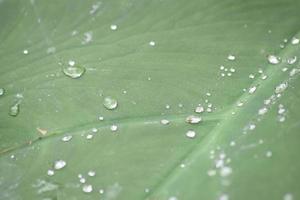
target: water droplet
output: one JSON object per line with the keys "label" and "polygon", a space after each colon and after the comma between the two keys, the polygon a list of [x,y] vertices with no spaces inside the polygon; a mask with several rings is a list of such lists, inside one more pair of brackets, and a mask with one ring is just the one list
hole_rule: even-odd
{"label": "water droplet", "polygon": [[231,55],[228,55],[227,59],[228,57],[228,60],[232,61],[236,59],[236,57],[235,56],[230,54]]}
{"label": "water droplet", "polygon": [[23,54],[26,55],[30,52],[26,49],[24,51],[23,49]]}
{"label": "water droplet", "polygon": [[118,25],[113,24],[110,26],[110,29],[114,31],[115,29],[116,31],[118,27],[116,26]]}
{"label": "water droplet", "polygon": [[262,81],[263,80],[267,79],[268,76],[263,74],[261,77]]}
{"label": "water droplet", "polygon": [[86,140],[87,139],[89,140],[93,138],[93,134],[89,134],[86,136]]}
{"label": "water droplet", "polygon": [[279,115],[278,118],[279,123],[280,122],[284,122],[285,120],[285,116]]}
{"label": "water droplet", "polygon": [[86,181],[86,179],[82,177],[79,179],[80,184],[81,183],[85,183]]}
{"label": "water droplet", "polygon": [[98,120],[99,119],[101,121],[105,120],[104,119],[104,117],[103,116],[99,116]]}
{"label": "water droplet", "polygon": [[63,139],[60,139],[64,142],[67,142],[71,140],[72,139],[72,135],[67,135],[61,138]]}
{"label": "water droplet", "polygon": [[229,200],[229,196],[226,194],[222,194],[219,198],[218,200]]}
{"label": "water droplet", "polygon": [[166,119],[162,119],[160,122],[162,123],[160,124],[166,125],[170,123],[170,121]]}
{"label": "water droplet", "polygon": [[114,132],[118,130],[118,126],[117,125],[113,125],[109,128],[112,129],[110,130]]}
{"label": "water droplet", "polygon": [[85,72],[85,68],[77,64],[76,65],[74,61],[69,61],[69,65],[64,65],[62,69],[63,73],[67,76],[76,79],[74,78],[78,78],[82,76]]}
{"label": "water droplet", "polygon": [[216,170],[208,170],[207,172],[208,176],[215,176],[216,174]]}
{"label": "water droplet", "polygon": [[248,90],[249,94],[253,94],[256,90],[257,88],[258,87],[254,86],[248,89],[250,90],[249,91]]}
{"label": "water droplet", "polygon": [[96,172],[91,170],[88,172],[88,174],[89,176],[94,177],[96,174]]}
{"label": "water droplet", "polygon": [[267,151],[266,154],[267,157],[271,157],[272,156],[272,152],[271,151]]}
{"label": "water droplet", "polygon": [[196,113],[200,113],[204,112],[204,107],[200,105],[196,107],[195,110]]}
{"label": "water droplet", "polygon": [[224,65],[220,66],[220,70],[224,70],[226,68],[223,66]]}
{"label": "water droplet", "polygon": [[83,41],[80,43],[85,44],[86,44],[91,42],[93,38],[93,32],[91,31],[87,31],[89,32],[85,32],[84,35]]}
{"label": "water droplet", "polygon": [[165,107],[166,109],[170,109],[170,105],[167,104]]}
{"label": "water droplet", "polygon": [[292,44],[294,45],[299,44],[300,40],[298,38],[294,37],[293,37],[291,41]]}
{"label": "water droplet", "polygon": [[10,107],[9,113],[10,115],[15,117],[16,116],[18,115],[20,110],[19,106],[20,102],[18,102],[14,104]]}
{"label": "water droplet", "polygon": [[112,110],[117,108],[118,104],[117,100],[111,97],[106,97],[104,100],[103,104],[107,109]]}
{"label": "water droplet", "polygon": [[196,137],[196,132],[192,130],[190,130],[186,132],[186,135],[187,137],[192,139]]}
{"label": "water droplet", "polygon": [[294,68],[290,71],[289,76],[294,76],[295,74],[300,72],[300,69]]}
{"label": "water droplet", "polygon": [[104,190],[102,189],[100,189],[99,192],[100,194],[104,194]]}
{"label": "water droplet", "polygon": [[155,46],[156,45],[155,41],[150,41],[149,44],[151,46]]}
{"label": "water droplet", "polygon": [[251,74],[249,76],[250,79],[254,79],[255,77],[255,75]]}
{"label": "water droplet", "polygon": [[68,64],[70,64],[68,65],[73,67],[75,65],[75,61],[73,60],[69,60]]}
{"label": "water droplet", "polygon": [[295,56],[291,58],[289,58],[287,59],[287,63],[291,65],[295,63],[296,63],[297,59],[297,57]]}
{"label": "water droplet", "polygon": [[48,177],[49,176],[53,176],[55,172],[53,170],[49,169],[47,172]]}
{"label": "water droplet", "polygon": [[232,169],[229,167],[223,166],[225,167],[222,167],[220,171],[220,175],[223,177],[229,176],[232,172]]}
{"label": "water droplet", "polygon": [[0,96],[4,95],[5,91],[4,88],[0,88]]}
{"label": "water droplet", "polygon": [[171,197],[169,197],[168,200],[178,200],[177,197],[173,196]]}
{"label": "water droplet", "polygon": [[288,83],[286,82],[284,83],[282,83],[278,85],[275,89],[275,92],[276,94],[281,93],[288,87]]}
{"label": "water droplet", "polygon": [[87,184],[89,185],[86,184],[82,186],[82,191],[86,193],[89,193],[93,191],[93,189],[92,185]]}
{"label": "water droplet", "polygon": [[54,168],[55,170],[59,170],[65,167],[66,166],[66,162],[63,160],[58,160],[54,162]]}
{"label": "water droplet", "polygon": [[278,56],[273,55],[269,55],[268,58],[269,63],[275,65],[280,63],[280,58],[276,57]]}
{"label": "water droplet", "polygon": [[235,146],[236,145],[235,141],[231,141],[230,144],[230,146]]}
{"label": "water droplet", "polygon": [[230,71],[234,73],[235,71],[235,69],[234,68],[230,68]]}
{"label": "water droplet", "polygon": [[192,124],[196,124],[202,121],[202,118],[197,116],[191,115],[186,118],[186,122]]}

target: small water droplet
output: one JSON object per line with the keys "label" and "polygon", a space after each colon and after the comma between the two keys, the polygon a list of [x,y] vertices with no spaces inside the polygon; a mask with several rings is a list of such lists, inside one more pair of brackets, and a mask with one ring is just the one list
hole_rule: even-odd
{"label": "small water droplet", "polygon": [[232,169],[229,167],[225,166],[223,167],[222,167],[220,171],[220,175],[223,177],[229,176],[232,172]]}
{"label": "small water droplet", "polygon": [[200,105],[196,107],[195,110],[196,113],[200,113],[204,112],[204,107]]}
{"label": "small water droplet", "polygon": [[214,176],[216,175],[216,170],[208,170],[207,172],[208,176],[211,176],[209,177]]}
{"label": "small water droplet", "polygon": [[230,68],[230,70],[233,74],[236,70],[234,68]]}
{"label": "small water droplet", "polygon": [[233,61],[237,58],[235,56],[230,54],[230,56],[229,54],[227,58],[229,59],[227,60]]}
{"label": "small water droplet", "polygon": [[4,88],[0,88],[0,96],[4,95],[5,91]]}
{"label": "small water droplet", "polygon": [[88,174],[90,177],[94,177],[96,174],[96,172],[91,170],[88,172]]}
{"label": "small water droplet", "polygon": [[20,102],[17,102],[11,106],[9,112],[10,115],[14,117],[18,115],[20,110],[20,105],[19,107]]}
{"label": "small water droplet", "polygon": [[249,94],[253,94],[256,90],[257,88],[258,87],[254,86],[248,89],[250,90],[249,91],[248,90]]}
{"label": "small water droplet", "polygon": [[186,135],[187,137],[192,139],[196,137],[196,132],[192,130],[190,130],[186,132]]}
{"label": "small water droplet", "polygon": [[224,70],[226,68],[223,66],[224,65],[220,66],[220,70]]}
{"label": "small water droplet", "polygon": [[269,55],[268,58],[269,63],[275,65],[280,63],[280,58],[274,55]]}
{"label": "small water droplet", "polygon": [[116,109],[118,105],[118,104],[117,100],[111,97],[106,97],[104,100],[103,104],[105,107],[106,108],[110,110]]}
{"label": "small water droplet", "polygon": [[104,119],[104,117],[103,116],[99,116],[98,120],[99,119],[101,121],[105,120]]}
{"label": "small water droplet", "polygon": [[53,170],[49,169],[47,172],[48,177],[49,176],[53,176],[55,172]]}
{"label": "small water droplet", "polygon": [[100,194],[104,194],[104,190],[102,189],[100,189],[99,192]]}
{"label": "small water droplet", "polygon": [[162,119],[160,122],[162,123],[160,124],[166,125],[170,123],[170,121],[166,119]]}
{"label": "small water droplet", "polygon": [[86,140],[87,139],[89,140],[93,138],[93,134],[89,134],[86,136]]}
{"label": "small water droplet", "polygon": [[118,26],[117,28],[117,25],[113,24],[110,26],[110,29],[114,31],[117,30]]}
{"label": "small water droplet", "polygon": [[82,186],[82,191],[86,193],[89,193],[93,191],[93,189],[92,185],[88,184],[86,184]]}
{"label": "small water droplet", "polygon": [[283,196],[283,200],[293,200],[294,199],[292,194],[291,193],[287,193]]}
{"label": "small water droplet", "polygon": [[261,77],[262,80],[264,80],[268,78],[268,76],[263,74]]}
{"label": "small water droplet", "polygon": [[249,76],[250,79],[254,79],[255,77],[255,75],[251,74]]}
{"label": "small water droplet", "polygon": [[186,118],[186,122],[192,124],[196,124],[202,121],[202,118],[197,116],[191,115]]}
{"label": "small water droplet", "polygon": [[266,157],[271,157],[272,156],[272,152],[271,151],[267,151],[266,153]]}
{"label": "small water droplet", "polygon": [[268,109],[266,107],[262,107],[264,108],[259,109],[258,114],[261,115],[265,115],[263,114],[267,113]]}
{"label": "small water droplet", "polygon": [[222,194],[219,198],[218,200],[229,200],[229,196],[226,194]]}
{"label": "small water droplet", "polygon": [[23,54],[26,55],[30,52],[26,49],[24,51],[23,49]]}
{"label": "small water droplet", "polygon": [[74,61],[69,61],[69,64],[68,65],[64,65],[62,68],[63,73],[67,76],[74,79],[76,78],[80,78],[85,72],[85,68],[84,67],[77,64],[76,65]]}
{"label": "small water droplet", "polygon": [[151,46],[155,46],[156,45],[155,41],[150,41],[149,44]]}
{"label": "small water droplet", "polygon": [[110,129],[112,129],[110,130],[114,132],[118,130],[118,126],[116,125],[111,125]]}
{"label": "small water droplet", "polygon": [[61,138],[63,139],[60,139],[64,142],[67,142],[71,140],[72,139],[72,135],[67,135]]}
{"label": "small water droplet", "polygon": [[54,168],[55,170],[59,170],[65,167],[66,166],[66,162],[63,160],[58,160],[54,162]]}

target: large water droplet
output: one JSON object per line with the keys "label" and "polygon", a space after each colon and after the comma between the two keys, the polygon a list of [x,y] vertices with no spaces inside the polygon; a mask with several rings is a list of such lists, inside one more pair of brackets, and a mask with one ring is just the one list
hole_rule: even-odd
{"label": "large water droplet", "polygon": [[276,57],[278,56],[273,55],[269,55],[268,58],[268,62],[271,64],[275,65],[280,63],[280,58]]}
{"label": "large water droplet", "polygon": [[69,64],[68,65],[64,65],[62,69],[64,74],[69,77],[72,78],[78,78],[82,76],[85,72],[85,68],[84,67],[77,64],[76,65],[74,61],[69,61]]}
{"label": "large water droplet", "polygon": [[117,108],[118,104],[117,100],[111,97],[106,97],[104,100],[103,104],[107,109],[112,110],[116,108]]}
{"label": "large water droplet", "polygon": [[58,160],[54,162],[54,168],[55,170],[59,170],[65,167],[66,166],[66,162],[63,160]]}
{"label": "large water droplet", "polygon": [[12,116],[17,116],[18,115],[20,110],[19,106],[20,102],[18,102],[14,104],[10,107],[9,114]]}

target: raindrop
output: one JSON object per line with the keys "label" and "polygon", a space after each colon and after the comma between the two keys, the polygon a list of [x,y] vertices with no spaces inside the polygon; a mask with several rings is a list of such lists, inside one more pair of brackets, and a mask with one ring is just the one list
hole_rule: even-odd
{"label": "raindrop", "polygon": [[269,63],[275,65],[280,63],[280,58],[279,58],[274,55],[269,55],[268,58]]}
{"label": "raindrop", "polygon": [[117,100],[111,97],[106,97],[104,100],[103,104],[108,110],[112,110],[117,108],[118,104]]}
{"label": "raindrop", "polygon": [[256,90],[257,88],[258,87],[254,86],[248,89],[250,90],[249,91],[248,90],[249,94],[253,94]]}
{"label": "raindrop", "polygon": [[60,139],[64,142],[67,142],[71,140],[72,139],[72,135],[67,135],[61,138],[63,139]]}
{"label": "raindrop", "polygon": [[58,160],[54,162],[54,168],[55,170],[59,170],[65,167],[66,166],[66,162],[63,160]]}
{"label": "raindrop", "polygon": [[186,122],[192,124],[196,124],[202,121],[202,118],[197,116],[191,115],[186,118]]}
{"label": "raindrop", "polygon": [[83,192],[88,193],[92,192],[93,188],[92,185],[83,185],[82,190]]}
{"label": "raindrop", "polygon": [[30,52],[26,49],[24,51],[23,49],[23,54],[26,55]]}
{"label": "raindrop", "polygon": [[79,65],[75,64],[75,62],[70,60],[68,65],[64,65],[62,69],[63,73],[67,76],[74,79],[77,78],[81,77],[85,72],[85,68]]}
{"label": "raindrop", "polygon": [[18,115],[20,110],[19,106],[20,102],[18,102],[14,104],[10,107],[9,114],[9,115],[14,116],[14,117]]}
{"label": "raindrop", "polygon": [[186,135],[187,137],[192,139],[196,137],[196,132],[192,130],[190,130],[186,132]]}

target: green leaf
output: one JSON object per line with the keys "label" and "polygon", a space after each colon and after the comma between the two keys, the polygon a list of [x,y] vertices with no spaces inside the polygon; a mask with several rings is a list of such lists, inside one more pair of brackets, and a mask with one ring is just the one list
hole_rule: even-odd
{"label": "green leaf", "polygon": [[[0,89],[0,149],[0,199],[81,199],[101,199],[196,200],[201,199],[242,200],[288,200],[300,198],[299,122],[300,116],[299,67],[300,50],[299,37],[300,1],[294,0],[226,0],[222,1],[212,0],[152,0],[79,1],[63,0],[0,0]],[[186,118],[191,115],[201,117],[201,123],[191,124],[186,122]],[[270,55],[279,60],[279,64],[269,63]],[[205,112],[196,113],[195,109],[200,103]]]}

